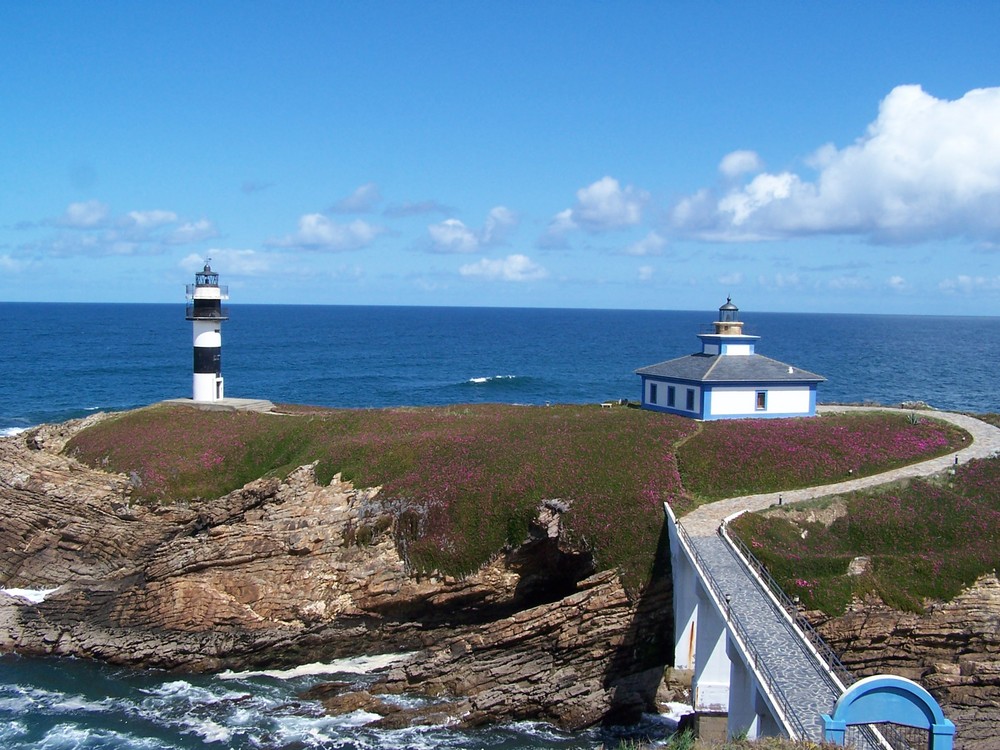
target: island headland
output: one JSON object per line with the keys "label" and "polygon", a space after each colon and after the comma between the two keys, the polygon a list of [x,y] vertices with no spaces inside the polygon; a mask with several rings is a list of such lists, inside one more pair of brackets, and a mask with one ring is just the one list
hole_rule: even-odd
{"label": "island headland", "polygon": [[[638,579],[609,561],[608,547],[572,526],[573,498],[548,495],[533,501],[525,527],[469,571],[454,572],[417,566],[404,545],[398,496],[354,482],[314,461],[264,473],[217,497],[164,498],[158,502],[136,502],[140,477],[82,462],[64,449],[74,436],[109,417],[98,415],[84,420],[40,427],[0,441],[0,582],[8,589],[52,590],[39,602],[0,594],[0,650],[36,655],[72,656],[175,670],[213,670],[281,667],[361,654],[396,654],[399,658],[363,692],[344,692],[334,684],[315,693],[335,712],[366,708],[382,715],[386,726],[451,719],[469,724],[531,718],[574,729],[602,722],[628,722],[668,699],[683,698],[683,685],[663,682],[672,657],[672,593],[666,537],[644,541],[648,564]],[[824,633],[858,672],[899,671],[924,681],[964,723],[956,747],[994,747],[985,726],[996,717],[1000,698],[999,584],[986,575],[954,601],[930,605],[924,614],[897,612],[880,601],[859,601],[840,617],[815,616]],[[404,691],[437,698],[421,709],[401,711],[380,696]],[[689,422],[668,447],[671,457],[697,430]],[[627,517],[606,538],[629,537]],[[692,502],[678,486],[675,504]]]}

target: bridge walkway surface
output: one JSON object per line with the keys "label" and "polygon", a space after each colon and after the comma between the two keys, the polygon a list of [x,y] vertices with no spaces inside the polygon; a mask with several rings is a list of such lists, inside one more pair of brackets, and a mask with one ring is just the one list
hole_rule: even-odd
{"label": "bridge walkway surface", "polygon": [[[725,519],[743,510],[760,510],[777,504],[780,496],[784,502],[795,502],[875,486],[902,479],[936,474],[959,463],[1000,453],[1000,429],[968,415],[934,411],[916,413],[945,420],[966,430],[973,438],[971,444],[952,454],[876,475],[833,484],[791,491],[733,498],[704,505],[679,520],[681,534],[693,548],[713,587],[728,603],[727,620],[749,640],[760,670],[768,677],[769,687],[776,692],[791,723],[810,740],[822,742],[823,728],[820,713],[830,713],[843,690],[824,661],[810,647],[800,631],[795,628],[755,574],[750,571],[719,531]],[[820,408],[821,412],[864,410],[891,410],[887,407],[853,407],[828,406]]]}

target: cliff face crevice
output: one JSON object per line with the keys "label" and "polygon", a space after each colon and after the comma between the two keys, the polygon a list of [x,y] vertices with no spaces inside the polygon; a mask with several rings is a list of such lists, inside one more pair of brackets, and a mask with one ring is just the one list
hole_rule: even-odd
{"label": "cliff face crevice", "polygon": [[956,749],[1000,750],[1000,735],[996,730],[1000,709],[1000,582],[994,573],[981,578],[950,602],[928,602],[922,614],[894,610],[875,598],[855,602],[844,615],[832,619],[816,612],[809,615],[822,636],[840,655],[846,666],[859,676],[881,673],[897,674],[917,681],[931,692],[957,727]]}
{"label": "cliff face crevice", "polygon": [[369,653],[417,652],[412,658],[377,680],[373,693],[419,692],[447,697],[446,710],[470,722],[541,717],[567,727],[582,727],[610,717],[629,717],[652,707],[655,691],[670,656],[670,576],[660,574],[642,598],[632,600],[614,572],[597,573],[591,553],[566,541],[559,518],[573,509],[559,500],[545,502],[527,540],[466,578],[412,574],[397,547],[391,509],[382,506],[378,488],[358,489],[336,477],[330,485],[318,485],[312,466],[300,467],[283,480],[262,478],[218,500],[143,506],[129,503],[130,477],[92,470],[58,452],[81,422],[39,428],[0,443],[0,587],[56,590],[39,604],[0,594],[0,650],[36,655],[66,655],[169,669],[202,670],[276,667]]}

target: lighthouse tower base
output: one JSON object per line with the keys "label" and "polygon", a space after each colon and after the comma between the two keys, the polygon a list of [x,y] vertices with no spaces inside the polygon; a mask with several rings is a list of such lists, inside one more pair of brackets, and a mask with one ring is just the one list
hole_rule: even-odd
{"label": "lighthouse tower base", "polygon": [[224,398],[224,380],[222,376],[211,373],[195,373],[193,377],[193,401],[217,401]]}

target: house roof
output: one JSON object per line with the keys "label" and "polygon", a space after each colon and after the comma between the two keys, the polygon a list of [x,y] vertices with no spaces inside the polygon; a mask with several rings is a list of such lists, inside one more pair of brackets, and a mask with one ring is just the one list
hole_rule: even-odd
{"label": "house roof", "polygon": [[702,381],[714,383],[759,382],[814,383],[825,381],[824,377],[758,354],[740,355],[716,355],[697,353],[644,367],[636,370],[637,375],[692,381]]}

